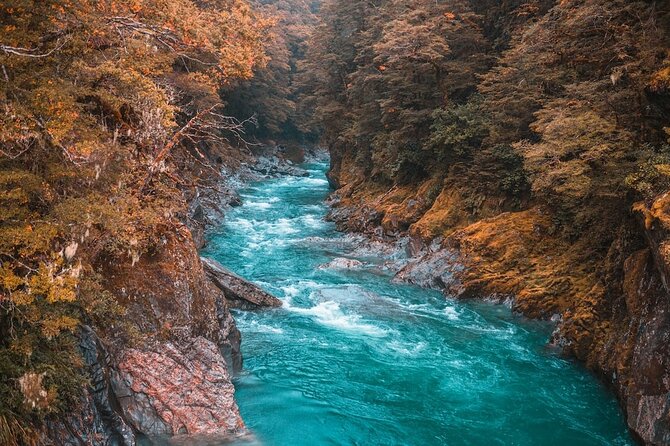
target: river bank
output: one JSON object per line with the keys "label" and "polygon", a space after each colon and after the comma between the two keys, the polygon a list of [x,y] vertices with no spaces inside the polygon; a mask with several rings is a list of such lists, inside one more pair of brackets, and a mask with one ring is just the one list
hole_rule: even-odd
{"label": "river bank", "polygon": [[82,372],[91,384],[82,383],[81,398],[74,409],[64,416],[49,416],[40,435],[43,443],[48,445],[111,444],[125,445],[170,443],[174,441],[228,441],[249,435],[234,398],[232,376],[241,369],[240,334],[229,308],[255,292],[252,286],[239,277],[233,286],[242,287],[237,294],[231,294],[230,283],[223,283],[205,272],[198,251],[204,244],[203,234],[207,228],[222,221],[230,209],[241,204],[236,190],[246,182],[272,176],[304,174],[274,146],[253,154],[231,150],[221,166],[221,175],[209,176],[210,186],[184,192],[189,211],[177,229],[164,235],[159,248],[130,262],[121,262],[112,257],[101,258],[96,265],[105,289],[91,291],[110,293],[123,311],[123,320],[116,325],[85,325],[76,337],[83,359]]}

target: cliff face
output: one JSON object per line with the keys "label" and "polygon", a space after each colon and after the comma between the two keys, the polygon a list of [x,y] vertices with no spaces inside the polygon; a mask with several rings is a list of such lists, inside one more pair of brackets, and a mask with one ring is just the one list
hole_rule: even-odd
{"label": "cliff face", "polygon": [[233,375],[241,370],[240,335],[229,308],[255,310],[282,305],[281,301],[211,260],[200,258],[198,250],[204,245],[204,230],[222,219],[228,206],[240,204],[234,188],[235,182],[257,177],[257,170],[270,169],[276,175],[301,175],[302,171],[288,163],[269,149],[256,159],[250,156],[227,159],[225,171],[236,172],[223,178],[208,178],[217,186],[186,195],[190,212],[184,220],[188,222],[162,234],[159,243],[149,252],[131,261],[124,252],[117,256],[105,251],[95,257],[94,268],[100,275],[104,289],[124,311],[123,319],[110,324],[84,325],[77,335],[84,371],[89,383],[75,408],[66,416],[51,417],[41,433],[40,442],[46,445],[133,445],[180,436],[224,442],[247,434],[234,398]]}
{"label": "cliff face", "polygon": [[109,289],[126,309],[127,338],[119,337],[111,327],[98,327],[97,333],[90,328],[82,329],[80,344],[91,379],[91,386],[82,401],[81,411],[68,418],[51,423],[43,443],[56,445],[77,444],[105,444],[109,441],[130,445],[144,437],[166,437],[181,434],[205,434],[228,438],[243,432],[244,426],[235,402],[231,374],[241,368],[240,336],[230,312],[223,292],[206,278],[195,245],[187,228],[183,227],[178,233],[166,236],[159,251],[152,255],[143,257],[134,265],[111,258],[102,259],[98,268],[105,273]]}

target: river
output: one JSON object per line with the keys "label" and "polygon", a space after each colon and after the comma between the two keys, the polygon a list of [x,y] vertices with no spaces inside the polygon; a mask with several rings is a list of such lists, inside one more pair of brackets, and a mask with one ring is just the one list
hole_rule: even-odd
{"label": "river", "polygon": [[[209,245],[203,253],[283,299],[283,308],[261,312],[234,312],[243,340],[244,370],[235,382],[237,399],[244,420],[260,444],[271,446],[372,445],[569,445],[633,445],[614,397],[582,366],[558,356],[547,345],[552,325],[513,315],[508,307],[481,302],[461,302],[449,299],[437,292],[391,282],[392,275],[386,263],[397,260],[364,246],[359,238],[336,232],[333,224],[323,220],[328,209],[324,202],[329,192],[325,162],[308,163],[309,177],[287,177],[254,183],[240,191],[245,204],[228,212],[224,224],[209,233]],[[337,258],[358,259],[362,264],[349,269],[327,264]]]}

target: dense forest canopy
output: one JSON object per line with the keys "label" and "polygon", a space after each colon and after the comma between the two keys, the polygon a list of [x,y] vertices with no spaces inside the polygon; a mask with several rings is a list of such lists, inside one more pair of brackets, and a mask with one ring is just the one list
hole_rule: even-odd
{"label": "dense forest canopy", "polygon": [[316,130],[310,126],[309,117],[305,115],[300,100],[303,90],[306,86],[299,68],[305,58],[308,38],[318,20],[317,15],[320,3],[315,0],[259,0],[252,2],[255,10],[267,17],[273,17],[273,25],[264,38],[266,55],[269,61],[267,65],[256,70],[252,79],[240,79],[224,88],[227,101],[226,113],[243,120],[249,116],[255,116],[257,121],[245,127],[254,138],[264,140],[279,140],[286,143],[314,142],[318,136]]}
{"label": "dense forest canopy", "polygon": [[668,10],[664,2],[632,2],[530,1],[476,2],[450,0],[435,2],[429,1],[325,2],[322,9],[323,20],[311,42],[305,67],[314,87],[304,102],[310,104],[333,156],[332,178],[339,186],[356,183],[359,189],[421,183],[431,179],[441,183],[460,177],[456,186],[469,203],[469,215],[461,224],[499,211],[519,209],[540,202],[550,204],[556,213],[560,230],[575,236],[597,230],[599,249],[606,249],[619,213],[627,211],[634,197],[650,199],[667,187],[669,104]]}
{"label": "dense forest canopy", "polygon": [[[331,1],[322,6],[324,19],[311,44],[308,73],[313,77],[315,110],[329,147],[343,147],[335,153],[350,154],[361,161],[356,164],[374,181],[391,184],[442,175],[459,166],[478,175],[484,170],[492,178],[475,186],[495,195],[500,187],[517,196],[527,185],[540,195],[566,204],[604,194],[613,187],[608,181],[622,182],[644,158],[664,155],[668,122],[667,89],[668,85],[667,14],[660,2],[554,2],[380,1],[374,3]],[[508,168],[522,162],[524,175]]]}

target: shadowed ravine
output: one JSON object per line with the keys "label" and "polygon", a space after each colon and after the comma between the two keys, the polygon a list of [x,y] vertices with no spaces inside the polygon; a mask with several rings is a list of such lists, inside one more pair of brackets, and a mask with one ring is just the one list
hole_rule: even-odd
{"label": "shadowed ravine", "polygon": [[[326,163],[309,164],[310,178],[289,177],[265,181],[242,190],[244,205],[229,212],[223,226],[210,233],[208,248],[204,253],[283,299],[284,307],[259,313],[237,312],[235,316],[243,337],[244,372],[236,381],[237,398],[244,420],[261,444],[270,445],[610,445],[632,445],[622,416],[612,395],[585,369],[556,355],[546,347],[552,326],[515,317],[507,307],[478,302],[454,302],[435,292],[391,282],[391,271],[383,265],[392,259],[361,246],[360,240],[335,231],[333,225],[323,220],[328,186],[324,176]],[[324,267],[336,258],[356,259],[364,264],[351,268]]]}

